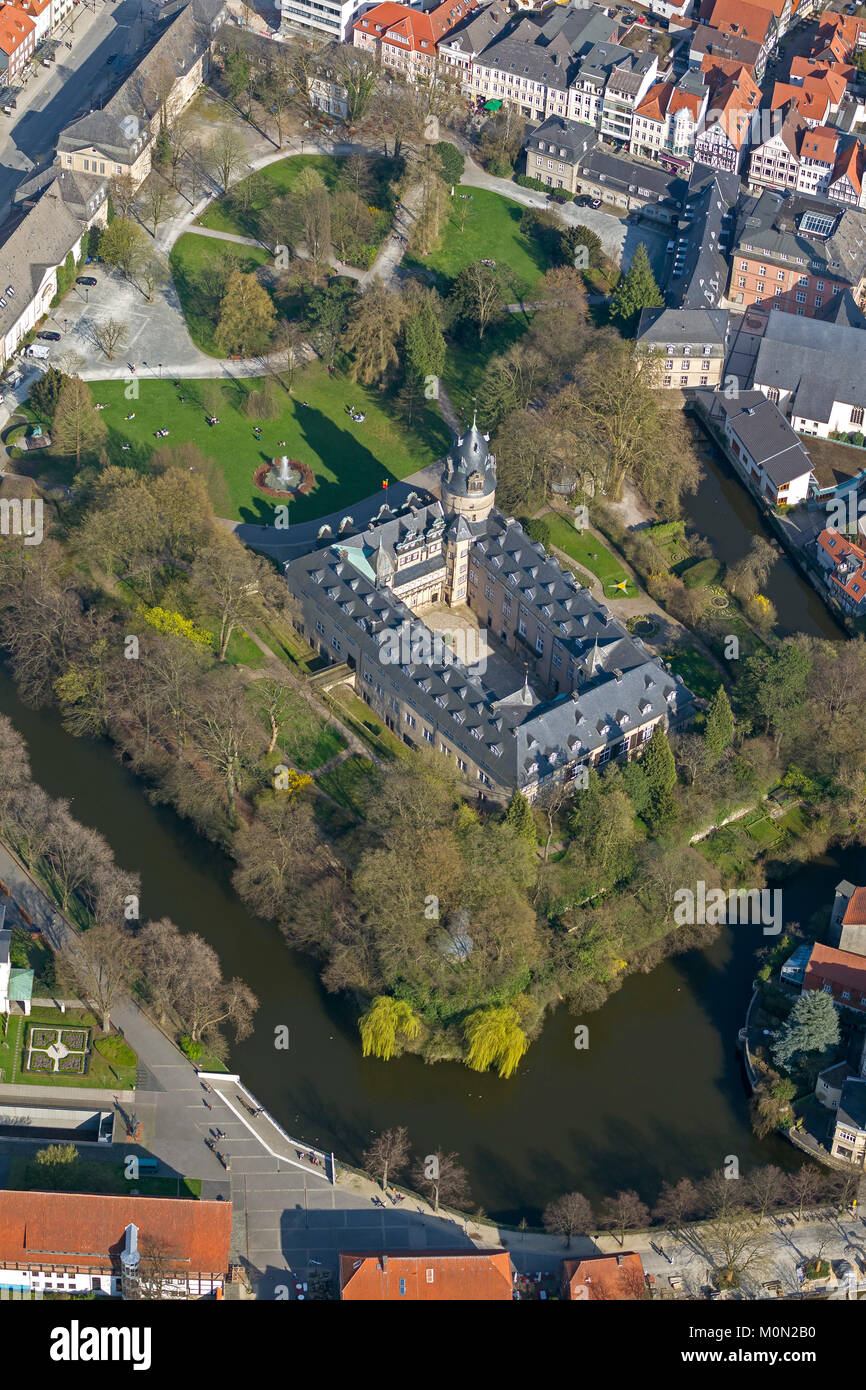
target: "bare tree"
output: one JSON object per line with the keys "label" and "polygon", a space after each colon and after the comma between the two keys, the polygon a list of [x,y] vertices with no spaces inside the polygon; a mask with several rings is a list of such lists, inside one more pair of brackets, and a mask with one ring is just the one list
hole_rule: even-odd
{"label": "bare tree", "polygon": [[158,287],[163,287],[169,282],[170,274],[168,263],[162,256],[152,255],[143,259],[138,270],[138,277],[145,292],[145,296],[148,302],[152,300],[154,292]]}
{"label": "bare tree", "polygon": [[407,1127],[400,1126],[394,1129],[389,1129],[378,1134],[366,1150],[363,1157],[365,1169],[381,1183],[383,1191],[387,1190],[389,1175],[392,1179],[405,1170],[408,1161],[410,1146]]}
{"label": "bare tree", "polygon": [[788,1177],[788,1186],[791,1197],[797,1208],[798,1218],[802,1219],[804,1207],[814,1202],[821,1188],[822,1182],[822,1172],[815,1165],[806,1163]]}
{"label": "bare tree", "polygon": [[59,893],[61,908],[67,911],[71,897],[86,885],[95,885],[102,873],[113,868],[113,855],[104,837],[92,828],[81,825],[69,814],[67,802],[57,802],[53,828],[53,834],[47,855]]}
{"label": "bare tree", "polygon": [[700,1209],[700,1194],[694,1184],[687,1177],[674,1184],[663,1183],[662,1188],[653,1213],[654,1217],[675,1231],[680,1229],[685,1221]]}
{"label": "bare tree", "polygon": [[95,327],[94,334],[98,345],[108,360],[112,360],[118,351],[122,351],[127,339],[127,330],[125,324],[121,321],[113,318],[109,318]]}
{"label": "bare tree", "polygon": [[615,1196],[606,1198],[603,1205],[603,1214],[600,1224],[602,1228],[611,1230],[615,1235],[621,1247],[623,1245],[626,1229],[644,1229],[649,1223],[650,1215],[649,1210],[634,1190],[620,1190]]}
{"label": "bare tree", "polygon": [[471,1199],[467,1174],[456,1153],[447,1153],[438,1148],[434,1153],[418,1159],[413,1170],[413,1182],[431,1201],[434,1212],[439,1210],[440,1202],[465,1209]]}
{"label": "bare tree", "polygon": [[208,151],[209,165],[226,193],[233,177],[246,161],[246,147],[239,133],[229,127],[223,127]]}
{"label": "bare tree", "polygon": [[112,179],[109,184],[109,193],[114,213],[122,219],[128,219],[136,201],[137,186],[134,179],[128,174],[121,174]]}
{"label": "bare tree", "polygon": [[542,1219],[545,1231],[552,1234],[562,1234],[565,1238],[565,1247],[569,1248],[572,1237],[579,1233],[586,1233],[593,1227],[593,1215],[591,1205],[583,1195],[577,1192],[570,1192],[559,1197],[545,1207]]}
{"label": "bare tree", "polygon": [[732,1208],[718,1216],[702,1228],[705,1247],[711,1262],[716,1271],[720,1288],[738,1288],[744,1277],[749,1274],[756,1275],[760,1273],[766,1259],[769,1245],[767,1235],[754,1220],[740,1209]]}
{"label": "bare tree", "polygon": [[75,938],[66,938],[64,954],[59,963],[59,975],[76,986],[81,996],[90,1003],[100,1019],[102,1031],[109,1032],[112,1009],[119,995],[125,990],[134,972],[135,958],[133,939],[130,933],[121,928],[97,922],[86,931]]}
{"label": "bare tree", "polygon": [[746,1195],[750,1205],[758,1214],[759,1221],[763,1221],[767,1208],[779,1204],[783,1198],[786,1190],[787,1178],[783,1170],[772,1164],[766,1164],[755,1168],[746,1180]]}
{"label": "bare tree", "polygon": [[168,186],[162,177],[154,170],[147,179],[139,196],[139,208],[142,218],[150,226],[152,235],[155,239],[158,228],[165,216],[169,197]]}

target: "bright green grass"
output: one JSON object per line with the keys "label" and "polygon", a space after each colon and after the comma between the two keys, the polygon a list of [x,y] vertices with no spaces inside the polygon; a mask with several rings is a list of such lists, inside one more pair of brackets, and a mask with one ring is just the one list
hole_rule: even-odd
{"label": "bright green grass", "polygon": [[[335,186],[344,158],[327,155],[298,155],[274,162],[259,171],[257,177],[268,185],[268,202],[282,196],[292,188],[302,170],[311,167],[318,170],[329,189]],[[260,208],[253,207],[245,214],[237,208],[236,199],[243,184],[237,184],[229,199],[221,198],[210,206],[197,221],[198,225],[214,230],[248,236],[260,236],[259,220]]]}
{"label": "bright green grass", "polygon": [[708,699],[714,695],[721,683],[721,677],[716,669],[703,653],[691,646],[685,646],[666,654],[664,658],[674,673],[681,676],[689,690],[698,697]]}
{"label": "bright green grass", "polygon": [[205,262],[216,260],[223,252],[237,261],[238,269],[245,274],[252,273],[261,266],[271,264],[273,258],[266,249],[186,233],[179,238],[172,248],[169,258],[171,271],[189,333],[194,343],[202,351],[214,357],[222,357],[214,339],[215,321],[202,311],[194,277]]}
{"label": "bright green grass", "polygon": [[302,770],[313,771],[325,764],[346,746],[345,739],[339,730],[318,718],[308,703],[299,696],[292,696],[290,702],[290,712],[280,732],[278,747]]}
{"label": "bright green grass", "polygon": [[378,785],[378,777],[374,765],[365,758],[355,755],[345,760],[318,780],[319,787],[355,815],[362,815],[369,800]]}
{"label": "bright green grass", "polygon": [[[549,262],[541,249],[519,230],[519,222],[525,210],[523,206],[492,191],[460,186],[455,192],[451,216],[446,226],[438,249],[426,258],[405,257],[405,263],[431,270],[440,282],[452,281],[465,266],[484,259],[491,259],[506,270],[515,300],[525,294],[549,268]],[[460,194],[471,195],[462,232],[461,225],[462,204]]]}
{"label": "bright green grass", "polygon": [[[263,422],[261,443],[253,437],[253,424],[240,409],[250,390],[261,387],[262,379],[241,379],[220,384],[219,426],[209,427],[197,392],[207,387],[203,381],[183,381],[177,389],[171,381],[141,378],[139,400],[129,403],[122,381],[92,382],[94,400],[111,403],[103,418],[110,429],[106,447],[113,462],[146,469],[156,448],[192,441],[222,468],[230,497],[232,519],[271,525],[274,507],[282,500],[267,497],[256,489],[252,478],[258,465],[284,453],[309,464],[317,478],[312,493],[290,502],[289,523],[309,521],[342,509],[380,490],[384,478],[392,482],[427,466],[445,454],[451,437],[438,411],[432,408],[416,416],[410,432],[386,414],[378,392],[368,391],[314,363],[296,378],[294,398],[285,393],[283,414],[275,421]],[[367,414],[363,424],[353,422],[347,413],[350,405]],[[170,430],[166,441],[153,437],[158,427]],[[124,420],[134,405],[135,421]],[[133,445],[127,453],[120,450],[123,442]]]}
{"label": "bright green grass", "polygon": [[63,1014],[50,1008],[33,1008],[26,1022],[28,1026],[42,1024],[57,1027],[72,1027],[78,1024],[91,1029],[91,1049],[87,1062],[87,1069],[84,1075],[76,1073],[47,1073],[24,1071],[25,1030],[21,1028],[15,1077],[16,1083],[39,1086],[74,1086],[107,1089],[135,1089],[138,1061],[130,1048],[126,1054],[132,1061],[110,1060],[102,1056],[99,1049],[104,1037],[99,1033],[97,1021],[93,1015],[84,1011],[68,1010]]}
{"label": "bright green grass", "polygon": [[[598,538],[588,532],[578,532],[561,514],[549,513],[543,518],[550,530],[551,543],[563,551],[596,576],[603,583],[606,597],[636,597],[637,588],[619,562]],[[624,581],[626,586],[625,590],[619,590],[614,587]]]}
{"label": "bright green grass", "polygon": [[777,823],[779,827],[796,837],[802,836],[808,828],[808,821],[801,806],[795,806],[781,817]]}
{"label": "bright green grass", "polygon": [[780,837],[780,831],[777,823],[762,818],[746,827],[746,832],[753,841],[762,849],[767,849],[778,841]]}
{"label": "bright green grass", "polygon": [[331,692],[330,696],[339,715],[349,720],[354,731],[370,745],[376,753],[386,757],[395,756],[404,757],[407,752],[407,747],[362,700],[344,684]]}
{"label": "bright green grass", "polygon": [[10,1161],[7,1185],[8,1190],[64,1191],[109,1195],[129,1195],[133,1188],[141,1196],[172,1198],[199,1199],[201,1195],[201,1179],[167,1175],[143,1176],[133,1180],[125,1177],[125,1164],[80,1157],[68,1172],[45,1167],[24,1156],[14,1156]]}

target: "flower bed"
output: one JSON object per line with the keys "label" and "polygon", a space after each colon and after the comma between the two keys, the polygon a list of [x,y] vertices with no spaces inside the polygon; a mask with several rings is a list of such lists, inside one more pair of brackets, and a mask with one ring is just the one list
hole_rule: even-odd
{"label": "flower bed", "polygon": [[61,1030],[61,1040],[66,1047],[73,1051],[84,1051],[87,1045],[88,1035],[86,1031]]}
{"label": "flower bed", "polygon": [[30,1040],[30,1046],[34,1048],[45,1049],[57,1040],[58,1036],[58,1029],[34,1028],[31,1029]]}
{"label": "flower bed", "polygon": [[59,1072],[74,1072],[83,1074],[85,1069],[85,1057],[83,1053],[71,1053],[65,1057],[60,1059],[58,1066]]}
{"label": "flower bed", "polygon": [[55,1065],[53,1059],[43,1052],[33,1052],[30,1056],[27,1067],[27,1070],[43,1072],[49,1072],[53,1071]]}

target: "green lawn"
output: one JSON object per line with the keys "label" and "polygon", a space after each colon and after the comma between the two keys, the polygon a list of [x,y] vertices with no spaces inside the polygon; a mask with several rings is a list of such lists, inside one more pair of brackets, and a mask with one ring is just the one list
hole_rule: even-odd
{"label": "green lawn", "polygon": [[478,394],[486,369],[492,359],[505,353],[509,347],[521,337],[529,325],[530,317],[522,312],[505,316],[502,321],[488,329],[483,338],[446,339],[447,348],[442,378],[448,395],[457,411],[467,424],[471,423],[474,397]]}
{"label": "green lawn", "polygon": [[369,760],[356,755],[346,759],[336,767],[319,779],[318,783],[321,788],[348,810],[356,815],[362,815],[368,802],[376,787],[378,779],[375,767]]}
{"label": "green lawn", "polygon": [[33,1159],[15,1155],[10,1161],[6,1186],[9,1190],[64,1191],[93,1194],[126,1196],[134,1189],[141,1196],[172,1198],[199,1199],[201,1195],[201,1179],[169,1175],[141,1176],[134,1180],[125,1176],[125,1164],[104,1160],[80,1158],[68,1168],[53,1169],[36,1163]]}
{"label": "green lawn", "polygon": [[349,721],[354,731],[370,745],[377,754],[386,757],[396,756],[403,757],[407,752],[406,746],[399,737],[392,732],[367,704],[344,684],[330,693],[330,699],[333,703],[339,716]]}
{"label": "green lawn", "polygon": [[193,276],[209,262],[217,262],[221,255],[226,254],[237,262],[238,269],[245,274],[252,273],[262,266],[271,264],[273,259],[267,249],[247,246],[189,233],[185,233],[174,243],[169,258],[171,272],[191,338],[200,350],[216,357],[222,356],[214,340],[215,322],[203,309]]}
{"label": "green lawn", "polygon": [[[303,169],[311,166],[318,170],[329,189],[335,186],[344,158],[327,155],[301,155],[288,157],[267,166],[258,173],[257,178],[266,184],[268,201],[281,197],[291,189]],[[230,198],[221,198],[210,206],[197,220],[196,224],[210,229],[245,236],[259,236],[259,207],[253,206],[245,214],[238,206],[239,196],[247,179],[233,188]]]}
{"label": "green lawn", "polygon": [[[627,597],[637,597],[637,588],[615,556],[607,549],[603,542],[589,532],[578,532],[564,516],[556,513],[546,513],[543,519],[549,527],[552,544],[562,550],[602,581],[606,598]],[[615,586],[623,583],[625,587],[620,589]]]}
{"label": "green lawn", "polygon": [[[542,250],[520,231],[519,224],[525,209],[522,205],[491,191],[461,186],[455,190],[452,210],[438,249],[425,258],[405,257],[404,263],[432,271],[443,289],[465,266],[484,259],[491,259],[506,269],[514,299],[520,299],[548,269],[549,263]],[[465,204],[466,215],[462,231],[460,224]]]}
{"label": "green lawn", "polygon": [[704,654],[692,646],[684,646],[664,655],[664,659],[674,673],[681,676],[691,692],[700,698],[709,699],[717,690],[721,682],[720,674]]}
{"label": "green lawn", "polygon": [[[208,427],[206,402],[215,382],[184,381],[176,388],[171,381],[145,377],[139,380],[139,400],[129,402],[122,381],[92,382],[93,399],[111,406],[103,415],[109,430],[107,449],[112,461],[145,470],[156,448],[192,441],[220,466],[226,481],[233,519],[271,525],[274,507],[281,502],[257,491],[252,477],[258,465],[284,453],[309,464],[317,480],[312,492],[291,502],[289,523],[308,521],[344,509],[380,490],[383,480],[396,481],[444,456],[451,437],[435,405],[416,416],[410,431],[387,415],[378,392],[362,388],[314,363],[296,377],[294,397],[285,393],[283,414],[275,420],[261,422],[263,435],[260,443],[253,436],[254,423],[241,409],[250,390],[262,387],[262,379],[241,379],[217,385],[219,426]],[[367,417],[363,423],[352,422],[347,411],[352,404]],[[159,427],[170,430],[166,441],[153,437]],[[134,421],[123,418],[134,409]]]}
{"label": "green lawn", "polygon": [[345,739],[338,729],[323,722],[301,696],[291,695],[290,700],[290,711],[279,736],[278,747],[300,769],[311,772],[325,764],[346,746]]}
{"label": "green lawn", "polygon": [[[0,1064],[5,1082],[38,1086],[77,1086],[104,1089],[134,1089],[137,1075],[137,1058],[132,1049],[117,1035],[101,1035],[94,1015],[84,1011],[68,1010],[64,1013],[50,1008],[32,1008],[29,1018],[14,1017],[9,1022],[5,1044],[0,1046]],[[36,1072],[23,1069],[27,1032],[35,1023],[57,1028],[72,1028],[78,1025],[90,1029],[90,1049],[86,1073]]]}

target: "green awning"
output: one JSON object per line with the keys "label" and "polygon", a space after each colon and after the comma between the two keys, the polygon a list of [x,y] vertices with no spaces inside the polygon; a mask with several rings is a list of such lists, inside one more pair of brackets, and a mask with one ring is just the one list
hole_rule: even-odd
{"label": "green awning", "polygon": [[16,1001],[26,1001],[32,998],[34,978],[34,971],[26,968],[13,968],[10,972],[10,978],[8,988],[8,999]]}
{"label": "green awning", "polygon": [[500,110],[503,104],[503,100],[488,100],[485,104],[483,108],[484,111],[489,111],[494,112]]}

